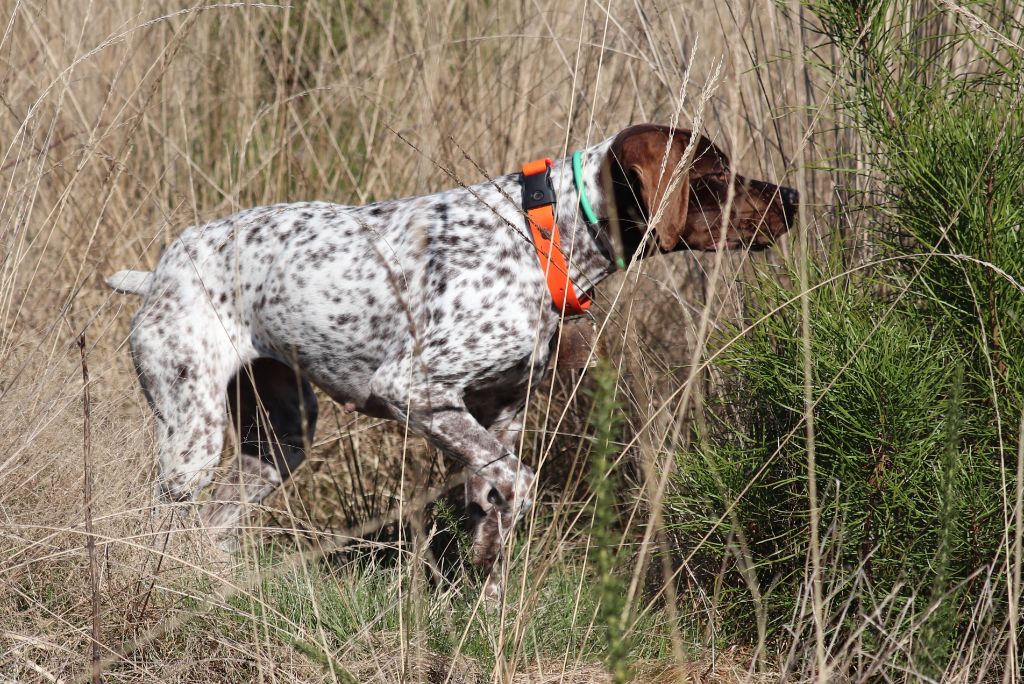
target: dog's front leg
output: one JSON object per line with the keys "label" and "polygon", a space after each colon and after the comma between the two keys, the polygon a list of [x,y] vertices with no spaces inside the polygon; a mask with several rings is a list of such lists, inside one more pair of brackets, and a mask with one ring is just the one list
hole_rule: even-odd
{"label": "dog's front leg", "polygon": [[469,512],[474,521],[472,556],[474,564],[488,575],[484,597],[491,601],[500,601],[503,593],[503,580],[494,563],[502,556],[504,542],[516,521],[522,517],[532,504],[533,470],[519,459],[473,417],[466,407],[460,390],[441,386],[411,390],[404,399],[386,395],[384,388],[377,384],[373,395],[387,404],[397,420],[408,421],[409,427],[426,437],[434,445],[466,467],[469,474],[466,485]]}
{"label": "dog's front leg", "polygon": [[[467,506],[472,540],[471,553],[472,563],[487,575],[484,591],[485,599],[496,603],[500,602],[504,592],[504,578],[501,565],[496,562],[503,558],[504,544],[515,524],[526,512],[532,504],[533,470],[510,454],[506,458],[509,462],[505,468],[469,474],[465,484]],[[495,493],[502,490],[513,490],[512,500],[504,499]],[[495,486],[500,481],[502,486]]]}

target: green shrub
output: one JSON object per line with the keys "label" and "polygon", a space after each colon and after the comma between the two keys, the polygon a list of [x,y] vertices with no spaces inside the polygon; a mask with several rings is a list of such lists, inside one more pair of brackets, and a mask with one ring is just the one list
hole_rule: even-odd
{"label": "green shrub", "polygon": [[[905,0],[818,0],[807,5],[842,58],[829,64],[840,91],[839,119],[851,122],[862,172],[854,177],[866,222],[869,263],[855,262],[854,276],[826,278],[852,265],[827,262],[812,267],[809,331],[822,563],[830,626],[863,627],[871,604],[889,596],[924,623],[916,638],[932,676],[939,677],[986,586],[978,574],[993,571],[992,583],[1005,583],[1001,553],[1007,530],[1007,494],[1014,491],[1016,429],[1022,406],[1024,343],[1024,255],[1020,235],[1024,218],[1024,81],[1022,57],[989,29],[963,23],[963,16]],[[722,350],[715,363],[730,381],[717,397],[720,422],[698,437],[695,449],[680,455],[669,517],[681,549],[693,554],[697,590],[714,596],[727,633],[753,633],[754,625],[766,625],[769,637],[795,624],[808,578],[809,511],[800,292],[766,277],[747,313],[759,324]],[[998,30],[1020,36],[1021,29],[995,4],[976,3],[970,8]],[[838,226],[824,241],[840,246],[843,236]],[[995,614],[1004,609],[1005,596],[995,596]]]}
{"label": "green shrub", "polygon": [[[1001,474],[995,434],[983,396],[970,396],[960,388],[968,354],[946,327],[938,326],[917,311],[890,310],[854,282],[820,286],[811,296],[811,338],[817,475],[825,557],[838,588],[859,578],[882,596],[894,590],[928,601],[939,580],[962,579],[991,558],[1002,541]],[[771,626],[789,622],[805,573],[808,538],[808,511],[799,307],[783,308],[725,350],[720,361],[734,379],[728,395],[741,403],[737,423],[719,425],[696,452],[679,457],[676,493],[668,507],[681,548],[691,549],[710,529],[715,531],[701,547],[698,566],[711,576],[736,553],[750,553]],[[738,572],[725,580],[724,614],[737,626],[754,625],[748,586]],[[765,282],[767,300],[784,301],[791,293]],[[745,552],[736,548],[741,536],[747,544]]]}
{"label": "green shrub", "polygon": [[900,0],[820,0],[809,4],[845,61],[835,75],[846,88],[842,109],[857,128],[867,155],[867,175],[881,215],[870,227],[868,237],[882,245],[882,255],[903,257],[898,274],[922,295],[918,305],[939,308],[959,334],[976,338],[974,364],[987,379],[989,361],[1000,385],[1007,382],[1018,397],[1022,393],[1020,360],[1024,357],[1024,192],[1024,54],[1005,36],[1020,36],[1022,28],[1002,3],[978,2],[966,6],[988,25],[971,25],[959,15]]}

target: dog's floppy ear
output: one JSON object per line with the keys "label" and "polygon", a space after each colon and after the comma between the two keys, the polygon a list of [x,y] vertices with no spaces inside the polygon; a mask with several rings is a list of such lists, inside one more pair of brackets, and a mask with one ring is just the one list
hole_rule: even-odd
{"label": "dog's floppy ear", "polygon": [[728,161],[719,149],[702,136],[690,151],[690,159],[684,159],[692,136],[690,131],[652,124],[642,124],[626,128],[618,134],[612,144],[610,151],[613,178],[626,185],[637,203],[644,220],[655,221],[654,228],[659,247],[665,251],[674,250],[684,237],[689,206],[691,179],[710,174],[727,172]]}

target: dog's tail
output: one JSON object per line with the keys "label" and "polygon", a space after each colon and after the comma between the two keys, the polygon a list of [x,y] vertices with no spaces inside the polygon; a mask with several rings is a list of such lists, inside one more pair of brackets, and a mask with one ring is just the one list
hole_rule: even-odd
{"label": "dog's tail", "polygon": [[150,271],[122,270],[108,276],[105,280],[106,284],[119,293],[145,296],[150,290],[153,275]]}

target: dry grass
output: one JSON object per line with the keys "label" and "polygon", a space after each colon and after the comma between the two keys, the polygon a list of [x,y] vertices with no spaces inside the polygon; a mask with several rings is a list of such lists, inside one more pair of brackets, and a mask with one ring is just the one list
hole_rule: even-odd
{"label": "dry grass", "polygon": [[[152,268],[164,246],[186,226],[253,205],[309,198],[351,203],[424,193],[507,172],[537,154],[561,155],[638,121],[698,121],[746,175],[796,186],[797,168],[806,205],[803,227],[812,251],[819,245],[816,208],[831,201],[836,178],[795,163],[825,158],[843,134],[825,132],[796,105],[829,90],[810,70],[777,58],[798,49],[794,21],[774,3],[644,1],[489,3],[317,1],[290,3],[61,2],[10,2],[0,9],[0,567],[0,680],[69,681],[90,679],[92,592],[84,535],[82,379],[76,339],[85,332],[91,384],[92,527],[96,544],[103,681],[611,681],[585,642],[559,654],[524,647],[538,627],[529,618],[549,578],[563,577],[588,547],[588,530],[576,520],[583,507],[586,402],[573,403],[576,376],[556,374],[531,403],[525,459],[545,466],[545,492],[522,541],[516,603],[498,622],[477,609],[469,580],[441,590],[426,588],[418,538],[391,541],[402,562],[381,572],[394,589],[373,594],[384,602],[343,640],[322,625],[321,583],[356,604],[364,575],[308,561],[347,541],[353,529],[367,537],[425,491],[415,485],[440,482],[448,465],[398,428],[324,408],[313,454],[295,479],[257,512],[251,545],[231,559],[218,554],[204,532],[151,500],[154,449],[151,416],[135,381],[125,343],[132,302],[110,294],[100,277],[120,268]],[[656,523],[672,454],[685,447],[711,375],[697,369],[717,324],[743,316],[744,278],[756,257],[675,255],[616,276],[602,288],[603,348],[619,367],[633,442],[625,452],[641,475],[625,540],[642,539],[630,585],[643,605],[657,589],[655,551],[667,542]],[[720,653],[713,611],[671,604],[650,618],[666,647],[637,666],[648,681],[762,681],[777,678],[786,656],[737,650]],[[463,612],[465,631],[500,654],[490,663],[455,642],[445,655],[426,644],[430,621],[449,609]],[[593,614],[570,612],[571,621],[547,627],[591,632]],[[283,538],[282,548],[306,555],[266,561],[267,537]],[[282,585],[308,599],[296,613],[284,609]],[[786,244],[773,259],[790,258]]]}

